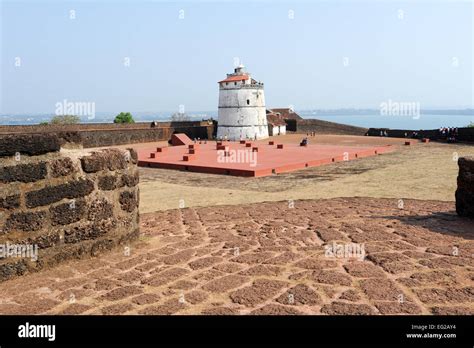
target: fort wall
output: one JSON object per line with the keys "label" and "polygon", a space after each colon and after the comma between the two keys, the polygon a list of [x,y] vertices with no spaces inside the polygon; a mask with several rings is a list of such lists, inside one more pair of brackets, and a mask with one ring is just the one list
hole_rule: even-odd
{"label": "fort wall", "polygon": [[212,122],[202,121],[191,121],[187,122],[157,122],[153,128],[150,122],[145,123],[123,124],[104,123],[90,124],[64,125],[33,125],[11,126],[0,126],[0,135],[15,134],[48,133],[77,133],[82,140],[83,147],[87,148],[149,142],[164,141],[170,140],[173,133],[184,133],[191,138],[211,139],[213,135],[215,126]]}
{"label": "fort wall", "polygon": [[69,141],[79,138],[78,134],[70,133],[57,134],[53,133],[38,134],[0,135],[0,281],[53,266],[66,260],[96,255],[120,245],[125,245],[139,236],[139,217],[138,210],[139,200],[137,155],[134,150],[109,149],[95,152],[81,148],[81,144]]}
{"label": "fort wall", "polygon": [[474,157],[461,157],[458,161],[459,168],[459,172],[457,180],[457,189],[455,194],[456,200],[456,210],[459,216],[464,216],[474,218]]}
{"label": "fort wall", "polygon": [[[397,129],[375,128],[370,128],[367,134],[370,136],[380,136],[380,131],[386,131],[388,137],[405,138],[405,133],[409,139],[415,131],[418,133],[418,138],[428,138],[431,140],[440,140],[441,138],[440,134],[438,129],[424,130],[415,130]],[[457,140],[463,142],[474,142],[474,128],[470,127],[462,127],[458,129],[458,133]]]}
{"label": "fort wall", "polygon": [[300,120],[296,120],[296,127],[292,124],[286,129],[289,131],[293,131],[295,128],[297,133],[301,133],[316,132],[316,134],[324,134],[347,135],[357,135],[362,136],[366,134],[368,130],[367,128],[353,126],[327,121],[315,119],[304,119]]}

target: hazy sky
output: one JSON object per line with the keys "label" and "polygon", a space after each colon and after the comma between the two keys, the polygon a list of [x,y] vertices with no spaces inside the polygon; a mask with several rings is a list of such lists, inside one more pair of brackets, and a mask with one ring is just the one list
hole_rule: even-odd
{"label": "hazy sky", "polygon": [[[203,2],[88,1],[74,2],[46,1],[2,1],[1,79],[2,113],[54,113],[56,103],[65,99],[72,101],[95,102],[96,112],[177,110],[182,103],[187,111],[216,110],[218,99],[218,81],[233,69],[235,57],[241,59],[256,80],[264,81],[267,107],[284,107],[292,104],[296,109],[319,108],[378,108],[383,101],[420,102],[421,108],[442,107],[464,108],[473,106],[473,3],[468,1],[384,2],[380,1],[329,1],[307,2],[225,1]],[[130,65],[125,64],[128,56]]]}

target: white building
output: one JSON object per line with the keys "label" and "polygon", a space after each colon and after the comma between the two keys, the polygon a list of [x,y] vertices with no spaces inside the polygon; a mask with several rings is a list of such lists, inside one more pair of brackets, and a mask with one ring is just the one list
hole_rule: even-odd
{"label": "white building", "polygon": [[230,140],[261,139],[268,138],[268,129],[263,84],[253,79],[249,73],[245,72],[243,65],[239,65],[232,74],[227,74],[227,78],[219,82],[219,98],[217,138],[226,138]]}
{"label": "white building", "polygon": [[267,119],[269,134],[270,136],[285,135],[286,133],[286,123],[282,116],[281,117],[280,113],[275,113],[271,110],[267,110]]}

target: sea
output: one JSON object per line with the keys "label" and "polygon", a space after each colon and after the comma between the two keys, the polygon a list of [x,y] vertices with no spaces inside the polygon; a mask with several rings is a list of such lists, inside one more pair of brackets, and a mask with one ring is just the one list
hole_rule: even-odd
{"label": "sea", "polygon": [[[434,129],[442,127],[465,127],[474,122],[474,109],[467,109],[457,111],[451,110],[445,113],[441,110],[422,112],[416,116],[404,116],[382,115],[374,110],[361,111],[329,110],[331,111],[319,110],[295,110],[303,119],[317,119],[368,128],[410,129],[411,130]],[[5,114],[0,116],[0,125],[32,125],[51,120],[50,119],[55,115],[51,114]],[[136,122],[169,121],[173,112],[161,111],[148,111],[144,112],[131,112]],[[117,112],[99,112],[93,117],[81,117],[81,123],[108,123],[112,122]],[[217,110],[213,111],[199,111],[187,113],[190,120],[217,119]]]}

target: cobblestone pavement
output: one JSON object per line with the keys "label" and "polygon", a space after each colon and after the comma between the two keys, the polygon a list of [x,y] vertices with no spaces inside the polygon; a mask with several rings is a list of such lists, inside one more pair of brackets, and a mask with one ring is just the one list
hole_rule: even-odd
{"label": "cobblestone pavement", "polygon": [[[0,283],[0,313],[5,314],[474,314],[474,221],[456,217],[453,202],[404,200],[402,210],[400,201],[389,199],[355,198],[262,203],[247,205],[177,209],[143,215],[141,221],[142,237],[128,248],[117,250],[92,259],[73,261],[49,270]],[[358,252],[366,251],[364,260]],[[329,245],[335,253],[329,253]]]}

